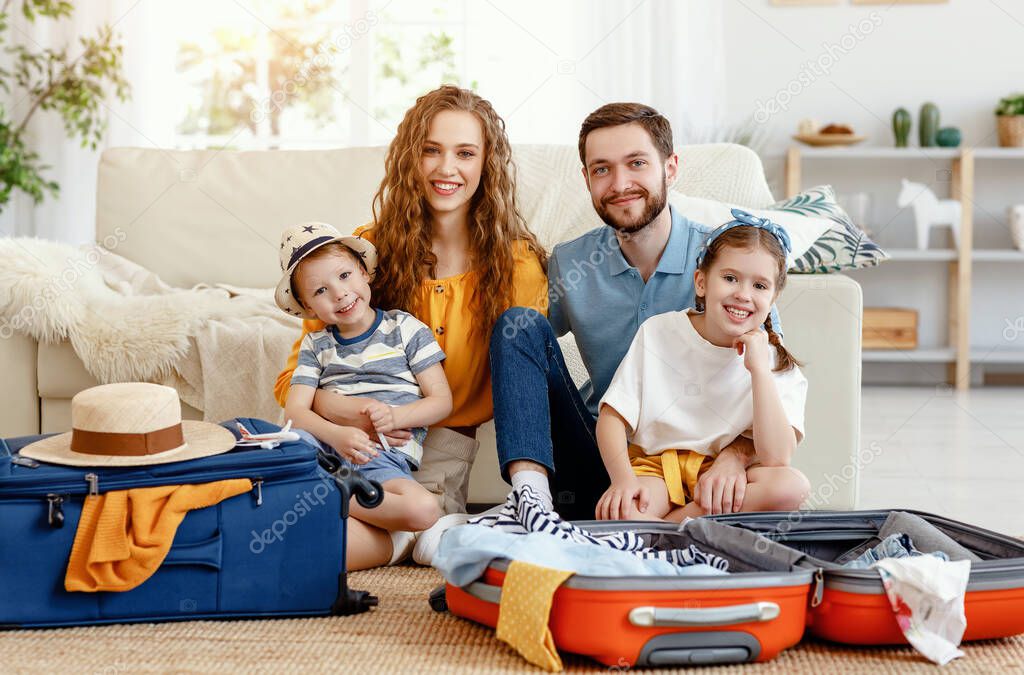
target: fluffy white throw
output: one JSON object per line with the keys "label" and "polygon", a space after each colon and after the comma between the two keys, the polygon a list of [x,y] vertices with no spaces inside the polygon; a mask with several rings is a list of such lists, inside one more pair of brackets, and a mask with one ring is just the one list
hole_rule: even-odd
{"label": "fluffy white throw", "polygon": [[276,421],[282,416],[271,391],[277,375],[300,332],[300,321],[281,312],[273,302],[272,289],[243,289],[225,286],[175,289],[162,282],[157,275],[99,246],[79,247],[33,238],[0,238],[0,335],[20,331],[43,343],[69,341],[88,372],[101,382],[148,381],[175,386],[184,402],[204,412],[204,420],[217,421],[237,416],[252,416]]}

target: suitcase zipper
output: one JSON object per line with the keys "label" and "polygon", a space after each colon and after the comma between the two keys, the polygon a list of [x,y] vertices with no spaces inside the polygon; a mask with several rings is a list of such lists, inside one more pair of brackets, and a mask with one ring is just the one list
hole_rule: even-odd
{"label": "suitcase zipper", "polygon": [[[72,495],[64,495],[49,492],[46,496],[47,506],[47,522],[52,529],[59,529],[64,526],[65,518],[63,507],[64,502],[70,500]],[[264,482],[263,478],[258,477],[250,479],[253,485],[252,491],[256,501],[256,506],[263,506],[263,495],[262,490]],[[98,475],[89,472],[84,478],[88,485],[87,496],[99,496],[99,484]]]}
{"label": "suitcase zipper", "polygon": [[824,582],[823,569],[819,567],[815,569],[813,577],[814,581],[814,591],[810,605],[812,608],[817,607],[822,603],[824,590],[825,586]]}
{"label": "suitcase zipper", "polygon": [[52,529],[61,529],[64,525],[65,519],[62,507],[64,499],[62,495],[52,493],[47,495],[48,509],[48,523]]}
{"label": "suitcase zipper", "polygon": [[[277,472],[253,467],[205,473],[197,478],[183,475],[152,477],[148,478],[130,477],[126,479],[106,478],[103,487],[105,491],[182,484],[188,483],[192,484],[239,478],[254,480],[282,479],[295,475],[302,475],[316,471],[317,464],[314,457],[297,465],[286,466]],[[99,494],[99,476],[93,471],[75,480],[66,480],[62,483],[42,485],[36,475],[31,476],[31,482],[36,485],[22,487],[9,484],[0,488],[0,498],[19,497],[45,497],[50,494],[78,495]]]}

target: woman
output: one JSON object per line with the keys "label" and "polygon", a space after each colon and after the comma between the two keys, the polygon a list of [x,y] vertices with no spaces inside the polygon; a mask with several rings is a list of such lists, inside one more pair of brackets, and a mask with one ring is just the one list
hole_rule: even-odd
{"label": "woman", "polygon": [[[374,222],[355,231],[376,244],[379,269],[372,285],[373,296],[382,308],[407,310],[429,326],[447,357],[443,364],[452,392],[452,414],[440,424],[474,438],[477,426],[493,417],[488,347],[490,332],[500,314],[511,306],[532,307],[544,312],[547,302],[546,255],[517,209],[511,151],[502,120],[488,102],[469,90],[445,85],[419,98],[400,124],[386,156],[385,175],[373,202]],[[391,538],[383,531],[350,518],[348,537],[348,569],[360,569],[380,565],[393,558]],[[335,423],[373,430],[360,411],[365,403],[356,398],[318,391],[312,410]],[[324,328],[321,322],[307,320],[274,389],[277,400],[283,407],[302,338],[307,332]],[[397,431],[387,441],[402,444],[409,435]]]}

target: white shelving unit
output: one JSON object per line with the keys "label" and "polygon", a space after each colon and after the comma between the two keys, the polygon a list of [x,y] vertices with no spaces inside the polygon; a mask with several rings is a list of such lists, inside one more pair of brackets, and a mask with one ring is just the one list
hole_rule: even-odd
{"label": "white shelving unit", "polygon": [[[912,362],[949,364],[948,380],[958,389],[970,388],[970,363],[1024,363],[1024,350],[972,348],[970,342],[972,263],[1024,263],[1024,252],[1012,249],[973,249],[973,209],[965,208],[962,215],[959,249],[891,249],[887,251],[894,262],[943,263],[948,265],[949,283],[948,313],[949,317],[949,347],[908,350],[870,350],[862,352],[864,362]],[[793,146],[786,152],[785,187],[787,197],[795,196],[801,189],[802,163],[804,158],[865,160],[892,159],[916,160],[949,163],[952,175],[952,197],[972,205],[974,198],[974,169],[976,160],[1024,160],[1024,148],[981,147],[977,148],[863,147],[815,147]]]}
{"label": "white shelving unit", "polygon": [[[954,249],[930,249],[926,250],[912,249],[885,249],[892,261],[915,262],[949,262],[958,260],[958,252]],[[1024,252],[1013,249],[974,249],[971,256],[975,262],[999,262],[1024,263]]]}

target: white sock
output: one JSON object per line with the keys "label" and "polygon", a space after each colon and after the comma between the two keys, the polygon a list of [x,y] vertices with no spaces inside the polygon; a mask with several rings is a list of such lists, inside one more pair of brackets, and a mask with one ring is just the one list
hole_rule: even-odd
{"label": "white sock", "polygon": [[388,565],[394,565],[404,561],[408,557],[412,550],[415,543],[416,537],[414,533],[405,531],[391,531],[390,535],[393,547],[392,555]]}
{"label": "white sock", "polygon": [[511,476],[513,490],[516,490],[525,485],[529,485],[537,495],[548,510],[553,510],[553,501],[547,475],[538,471],[528,470],[522,470]]}

